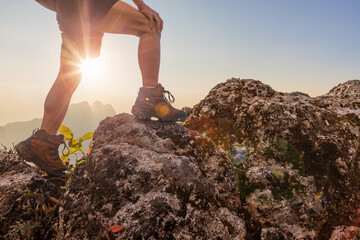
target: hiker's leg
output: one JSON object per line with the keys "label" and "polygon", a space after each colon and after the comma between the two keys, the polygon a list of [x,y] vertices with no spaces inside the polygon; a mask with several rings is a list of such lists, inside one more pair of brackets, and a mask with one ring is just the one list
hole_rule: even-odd
{"label": "hiker's leg", "polygon": [[139,37],[138,59],[143,81],[143,86],[155,86],[158,84],[160,61],[160,43],[161,33],[157,31],[152,31],[150,27],[149,20],[141,13],[137,9],[126,3],[119,1],[113,6],[99,24],[97,28],[100,32],[110,33],[127,34],[134,35]]}
{"label": "hiker's leg", "polygon": [[65,117],[72,95],[80,82],[82,75],[79,70],[79,66],[80,62],[78,57],[70,52],[63,44],[61,51],[60,66],[59,73],[46,98],[44,106],[44,114],[42,122],[41,129],[43,129],[50,134],[56,134],[61,124]]}

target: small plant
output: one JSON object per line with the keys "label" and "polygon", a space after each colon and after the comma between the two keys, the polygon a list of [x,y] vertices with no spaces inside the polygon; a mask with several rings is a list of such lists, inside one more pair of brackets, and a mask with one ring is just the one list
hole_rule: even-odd
{"label": "small plant", "polygon": [[11,232],[23,232],[34,229],[35,228],[41,227],[41,225],[37,223],[33,224],[28,224],[21,221],[16,221],[16,224],[15,224],[11,226],[10,225]]}
{"label": "small plant", "polygon": [[9,149],[4,145],[1,143],[0,144],[2,149],[0,149],[0,153],[11,154],[12,154],[16,151],[12,150],[14,149],[10,147],[10,149]]}
{"label": "small plant", "polygon": [[90,132],[85,134],[81,137],[77,139],[74,138],[74,135],[72,131],[67,127],[63,125],[61,125],[59,129],[59,132],[64,135],[65,142],[66,141],[68,141],[67,146],[68,144],[68,151],[62,154],[61,159],[65,164],[69,165],[69,156],[73,154],[77,155],[75,153],[80,152],[84,155],[85,155],[82,144],[84,141],[92,139],[93,137],[94,132]]}

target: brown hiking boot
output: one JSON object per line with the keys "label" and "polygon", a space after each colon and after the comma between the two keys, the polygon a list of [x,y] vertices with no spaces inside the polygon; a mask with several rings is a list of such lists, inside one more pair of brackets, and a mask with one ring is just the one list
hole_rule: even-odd
{"label": "brown hiking boot", "polygon": [[[159,84],[153,88],[149,88],[141,87],[138,96],[134,105],[132,108],[131,113],[137,117],[141,118],[150,119],[151,117],[155,117],[163,121],[185,121],[187,117],[186,113],[171,106],[175,99],[171,93],[163,88],[161,84]],[[168,99],[166,99],[165,94],[167,94]]]}
{"label": "brown hiking boot", "polygon": [[52,135],[48,134],[45,130],[41,129],[35,132],[27,139],[17,144],[15,148],[20,157],[27,161],[32,162],[40,167],[44,171],[50,175],[59,176],[63,175],[62,171],[67,170],[67,167],[64,165],[59,157],[58,149],[60,144],[65,144],[64,135]]}

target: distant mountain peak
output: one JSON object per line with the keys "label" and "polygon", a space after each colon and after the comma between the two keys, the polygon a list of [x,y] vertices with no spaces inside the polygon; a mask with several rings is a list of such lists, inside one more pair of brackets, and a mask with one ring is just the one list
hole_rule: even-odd
{"label": "distant mountain peak", "polygon": [[81,101],[83,102],[75,103],[70,104],[69,108],[78,107],[82,107],[91,108],[90,104],[88,103],[90,102],[85,101]]}
{"label": "distant mountain peak", "polygon": [[350,80],[348,81],[340,84],[331,89],[327,94],[324,95],[328,96],[341,96],[345,97],[352,96],[360,97],[360,80]]}
{"label": "distant mountain peak", "polygon": [[114,109],[111,104],[103,104],[101,101],[97,100],[91,105],[92,112],[93,111],[100,119],[98,120],[102,120],[104,118],[101,116],[112,116],[116,115],[116,113]]}
{"label": "distant mountain peak", "polygon": [[91,106],[92,108],[100,106],[104,106],[104,105],[101,101],[97,100],[96,101],[95,100]]}

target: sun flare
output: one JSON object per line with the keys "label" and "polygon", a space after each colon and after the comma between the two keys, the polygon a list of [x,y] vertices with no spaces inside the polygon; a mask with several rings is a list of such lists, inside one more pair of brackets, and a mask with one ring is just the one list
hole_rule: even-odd
{"label": "sun flare", "polygon": [[88,77],[98,77],[102,74],[104,73],[104,67],[105,69],[103,62],[101,58],[95,58],[93,59],[88,59],[83,61],[80,65],[80,72],[82,72],[85,78]]}
{"label": "sun flare", "polygon": [[105,83],[106,79],[108,79],[109,78],[110,66],[111,61],[108,56],[103,54],[103,55],[97,58],[87,59],[88,60],[83,60],[81,64],[79,64],[79,70],[82,74],[82,86],[89,90],[90,89],[94,89],[92,90],[99,89]]}

